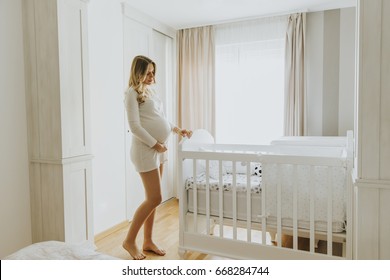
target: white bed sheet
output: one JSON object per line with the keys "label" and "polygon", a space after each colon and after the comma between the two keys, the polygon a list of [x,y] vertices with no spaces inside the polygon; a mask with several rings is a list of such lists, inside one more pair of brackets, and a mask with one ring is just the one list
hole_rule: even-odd
{"label": "white bed sheet", "polygon": [[38,242],[23,248],[12,254],[4,258],[6,260],[116,260],[119,259],[108,255],[97,252],[92,244],[86,242],[79,244],[68,244],[64,242],[58,241],[45,241],[43,242]]}

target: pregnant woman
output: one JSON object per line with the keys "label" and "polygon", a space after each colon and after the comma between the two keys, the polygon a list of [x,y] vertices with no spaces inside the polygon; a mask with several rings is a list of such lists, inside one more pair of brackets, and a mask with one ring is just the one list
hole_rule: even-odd
{"label": "pregnant woman", "polygon": [[155,83],[156,64],[150,59],[144,56],[136,56],[132,63],[128,89],[125,94],[125,104],[129,126],[133,135],[130,155],[133,163],[142,180],[145,191],[145,201],[137,208],[127,235],[123,243],[123,247],[134,259],[139,260],[144,259],[146,256],[138,247],[136,243],[136,237],[142,225],[144,225],[144,240],[142,250],[149,251],[161,256],[165,255],[165,251],[155,244],[152,239],[152,235],[155,213],[155,209],[161,202],[161,180],[163,172],[163,164],[167,159],[167,150],[166,143],[172,131],[182,136],[191,137],[192,131],[178,128],[166,120],[163,110],[163,105],[157,94],[154,92],[150,86]]}

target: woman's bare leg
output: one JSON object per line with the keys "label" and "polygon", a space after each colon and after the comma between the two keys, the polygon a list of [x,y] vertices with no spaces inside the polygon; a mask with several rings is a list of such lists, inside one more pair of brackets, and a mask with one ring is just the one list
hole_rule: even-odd
{"label": "woman's bare leg", "polygon": [[142,179],[145,191],[145,200],[137,209],[135,213],[129,230],[125,240],[123,243],[123,248],[126,249],[133,258],[138,260],[146,258],[145,256],[138,248],[136,244],[136,237],[141,227],[149,216],[154,210],[161,202],[161,181],[159,172],[159,168],[154,170],[140,173],[141,179]]}
{"label": "woman's bare leg", "polygon": [[[166,254],[165,250],[162,249],[157,246],[153,241],[152,234],[153,236],[153,231],[154,219],[156,210],[154,209],[144,223],[144,237],[143,250],[147,251],[151,251],[158,255],[162,256]],[[160,180],[162,180],[163,172],[163,164],[161,164],[159,169],[160,173]]]}

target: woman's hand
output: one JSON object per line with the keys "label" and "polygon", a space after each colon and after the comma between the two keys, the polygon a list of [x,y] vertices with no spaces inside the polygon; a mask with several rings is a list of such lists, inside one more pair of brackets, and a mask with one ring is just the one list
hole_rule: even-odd
{"label": "woman's hand", "polygon": [[157,152],[162,153],[166,151],[167,151],[167,147],[164,144],[157,142],[152,148],[156,150]]}
{"label": "woman's hand", "polygon": [[191,138],[191,137],[193,133],[191,130],[183,129],[181,129],[180,134],[181,136]]}
{"label": "woman's hand", "polygon": [[193,132],[191,130],[183,129],[176,127],[174,128],[174,132],[183,137],[186,137],[191,138]]}

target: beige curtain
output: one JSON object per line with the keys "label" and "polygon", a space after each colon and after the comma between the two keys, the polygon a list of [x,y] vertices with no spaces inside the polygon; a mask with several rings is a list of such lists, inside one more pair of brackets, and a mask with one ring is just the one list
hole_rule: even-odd
{"label": "beige curtain", "polygon": [[286,35],[285,73],[285,109],[284,132],[285,136],[301,136],[306,134],[306,130],[305,126],[306,120],[306,112],[305,108],[306,104],[305,89],[305,63],[304,59],[305,49],[305,35],[306,13],[300,13],[289,16],[288,25]]}
{"label": "beige curtain", "polygon": [[214,78],[215,58],[215,53],[214,30],[212,26],[187,29],[178,31],[177,41],[178,57],[178,85],[179,109],[178,120],[181,127],[194,130],[202,128],[208,130],[211,134],[215,136],[215,116],[214,112],[215,94]]}

